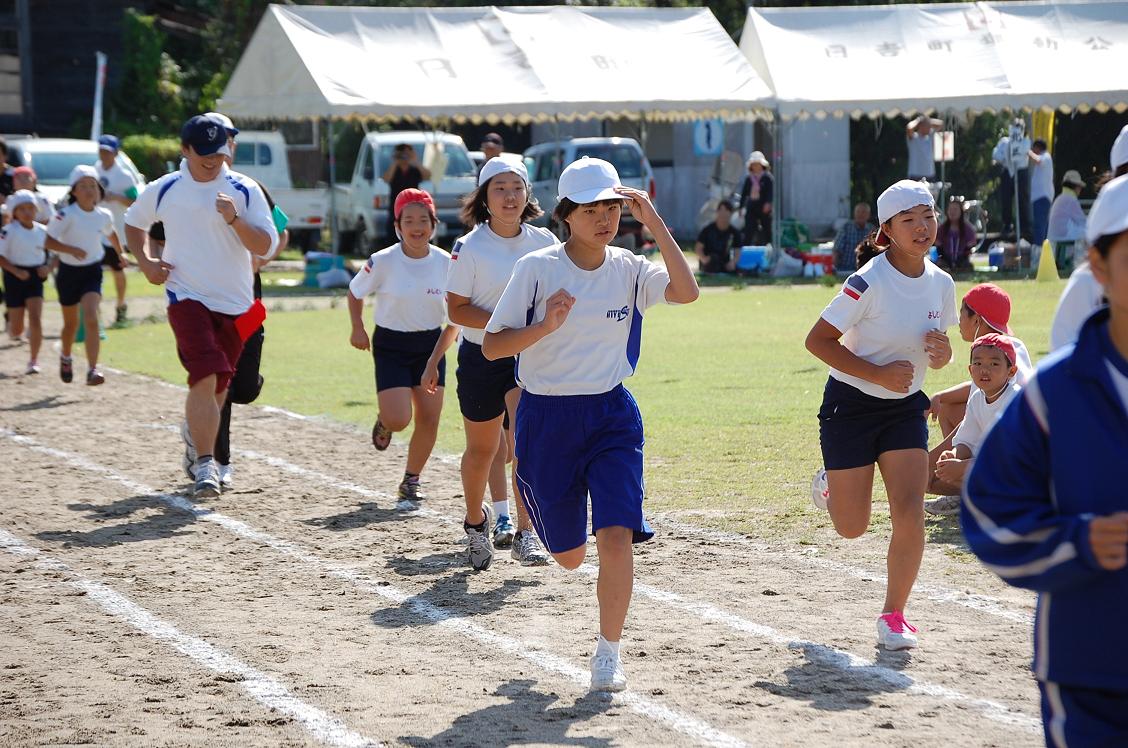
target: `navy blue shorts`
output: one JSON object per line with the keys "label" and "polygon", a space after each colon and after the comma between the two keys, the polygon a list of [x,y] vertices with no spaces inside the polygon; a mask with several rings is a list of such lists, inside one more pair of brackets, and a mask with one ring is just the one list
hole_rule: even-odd
{"label": "navy blue shorts", "polygon": [[515,358],[507,357],[493,361],[484,358],[480,345],[463,340],[458,350],[457,391],[461,414],[470,422],[485,422],[490,421],[506,413],[505,395],[517,387],[515,376]]}
{"label": "navy blue shorts", "polygon": [[1128,745],[1128,710],[1124,709],[1128,701],[1128,692],[1070,687],[1051,682],[1039,682],[1045,739],[1048,746],[1083,746],[1097,748],[1117,748]]}
{"label": "navy blue shorts", "polygon": [[593,533],[605,527],[627,527],[634,531],[633,543],[645,542],[655,535],[643,516],[643,427],[636,401],[621,384],[609,392],[597,395],[545,396],[523,392],[517,409],[515,437],[516,477],[530,517],[541,540],[550,552],[559,553],[586,545],[588,533],[588,496],[591,502],[591,525]]}
{"label": "navy blue shorts", "polygon": [[27,298],[43,298],[43,281],[38,274],[38,267],[17,266],[29,273],[29,279],[21,280],[6,270],[3,271],[4,301],[5,305],[10,308],[20,308],[25,306]]}
{"label": "navy blue shorts", "polygon": [[852,386],[830,377],[825,387],[823,402],[818,414],[824,468],[828,470],[850,469],[875,464],[880,454],[889,451],[908,449],[928,450],[928,425],[924,414],[930,405],[930,399],[921,391],[896,399],[885,399],[866,394]]}
{"label": "navy blue shorts", "polygon": [[[376,327],[372,337],[372,350],[375,366],[375,376],[377,392],[394,388],[419,386],[427,364],[441,333],[440,329],[406,332]],[[438,364],[439,386],[445,386],[445,355]]]}
{"label": "navy blue shorts", "polygon": [[102,265],[98,263],[88,265],[76,266],[63,263],[59,265],[56,276],[56,286],[61,306],[70,306],[77,305],[86,293],[95,293],[101,295],[103,274]]}
{"label": "navy blue shorts", "polygon": [[103,244],[104,254],[101,264],[115,271],[125,271],[126,265],[113,246],[108,244]]}

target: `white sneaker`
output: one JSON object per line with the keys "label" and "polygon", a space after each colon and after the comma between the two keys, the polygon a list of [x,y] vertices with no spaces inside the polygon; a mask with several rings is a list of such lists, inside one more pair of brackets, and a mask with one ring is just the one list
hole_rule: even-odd
{"label": "white sneaker", "polygon": [[535,532],[531,530],[524,530],[516,533],[511,549],[511,557],[520,562],[522,566],[541,566],[548,565],[550,557],[541,544]]}
{"label": "white sneaker", "polygon": [[195,469],[195,464],[197,457],[197,453],[186,420],[182,420],[180,424],[180,434],[185,446],[182,461],[182,466],[186,474],[190,480],[196,480]]}
{"label": "white sneaker", "polygon": [[197,498],[207,498],[219,496],[221,492],[221,485],[218,465],[213,458],[197,462],[193,470],[196,476],[193,496]]}
{"label": "white sneaker", "polygon": [[608,652],[597,651],[590,660],[591,678],[590,691],[617,692],[625,690],[627,686],[627,680],[619,657]]}
{"label": "white sneaker", "polygon": [[898,650],[915,648],[918,644],[917,629],[906,621],[901,611],[892,611],[878,617],[876,623],[878,644],[888,650]]}
{"label": "white sneaker", "polygon": [[218,469],[220,482],[223,488],[229,488],[233,486],[234,477],[233,474],[233,466],[229,464],[219,464]]}
{"label": "white sneaker", "polygon": [[821,467],[812,480],[811,499],[815,507],[821,510],[826,511],[828,507],[829,495],[830,495],[826,469]]}
{"label": "white sneaker", "polygon": [[479,571],[483,571],[489,568],[493,560],[495,551],[490,536],[490,529],[493,523],[493,513],[492,506],[488,503],[483,503],[482,507],[485,518],[483,530],[478,530],[468,526],[464,519],[464,531],[468,539],[468,560],[472,568]]}
{"label": "white sneaker", "polygon": [[27,366],[25,370],[25,375],[32,375],[40,373],[40,367],[36,361],[30,361]]}
{"label": "white sneaker", "polygon": [[958,515],[960,511],[961,497],[957,495],[947,495],[924,503],[925,512],[935,516],[945,516]]}

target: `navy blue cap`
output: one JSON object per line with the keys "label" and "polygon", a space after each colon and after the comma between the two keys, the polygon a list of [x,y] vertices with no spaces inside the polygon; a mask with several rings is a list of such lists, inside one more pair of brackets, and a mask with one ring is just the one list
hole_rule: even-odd
{"label": "navy blue cap", "polygon": [[107,134],[101,136],[98,140],[100,150],[105,149],[115,151],[115,152],[120,150],[120,141],[116,136]]}
{"label": "navy blue cap", "polygon": [[199,156],[207,156],[219,153],[223,155],[230,155],[227,145],[227,133],[222,124],[204,115],[196,115],[188,120],[181,129],[181,144],[191,147]]}

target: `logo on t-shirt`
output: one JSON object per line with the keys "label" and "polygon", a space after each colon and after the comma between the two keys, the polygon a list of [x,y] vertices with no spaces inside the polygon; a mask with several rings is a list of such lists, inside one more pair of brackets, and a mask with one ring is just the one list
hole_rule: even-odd
{"label": "logo on t-shirt", "polygon": [[933,319],[940,319],[942,316],[942,310],[930,310],[928,314],[928,319],[932,320]]}
{"label": "logo on t-shirt", "polygon": [[364,267],[364,273],[371,273],[372,269],[374,265],[374,258],[370,257],[366,263]]}
{"label": "logo on t-shirt", "polygon": [[435,295],[440,296],[444,294],[443,289],[437,288],[429,288],[425,290],[427,295]]}
{"label": "logo on t-shirt", "polygon": [[625,304],[622,308],[609,310],[606,313],[606,319],[612,319],[618,322],[626,319],[629,315],[629,308]]}
{"label": "logo on t-shirt", "polygon": [[862,278],[856,274],[848,276],[843,288],[843,293],[858,301],[868,288],[868,283]]}
{"label": "logo on t-shirt", "polygon": [[461,240],[455,242],[451,252],[451,261],[457,261],[463,244]]}

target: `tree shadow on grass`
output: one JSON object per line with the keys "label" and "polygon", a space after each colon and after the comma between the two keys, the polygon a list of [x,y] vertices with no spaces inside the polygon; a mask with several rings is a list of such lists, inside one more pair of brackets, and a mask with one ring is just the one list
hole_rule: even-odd
{"label": "tree shadow on grass", "polygon": [[66,529],[40,532],[36,534],[37,538],[45,541],[85,547],[110,547],[126,543],[156,540],[190,534],[184,529],[196,521],[195,515],[172,508],[158,495],[142,495],[119,500],[107,505],[80,503],[67,505],[70,510],[86,513],[86,518],[96,522],[107,522],[120,518],[129,517],[139,512],[150,512],[143,518],[132,521],[101,526],[93,530],[81,531]]}
{"label": "tree shadow on grass", "polygon": [[938,543],[955,545],[967,548],[967,544],[961,529],[958,516],[943,516],[936,518],[927,518],[925,525],[926,538],[929,543]]}
{"label": "tree shadow on grass", "polygon": [[873,698],[882,694],[902,691],[912,686],[914,682],[911,678],[899,672],[911,662],[911,656],[905,652],[889,652],[880,649],[873,665],[855,665],[847,655],[821,645],[807,644],[795,648],[803,653],[808,661],[783,671],[787,679],[787,684],[759,681],[754,685],[776,695],[800,701],[809,701],[812,708],[828,711],[852,711],[865,709],[874,705]]}
{"label": "tree shadow on grass", "polygon": [[535,682],[531,680],[514,680],[501,684],[493,694],[509,700],[503,704],[493,705],[459,717],[445,730],[430,737],[404,736],[398,739],[406,745],[423,748],[442,746],[539,744],[591,748],[606,748],[612,744],[608,738],[572,736],[568,734],[572,727],[609,710],[614,703],[605,695],[589,693],[571,703],[557,704],[559,697],[551,693],[543,693],[533,689]]}

